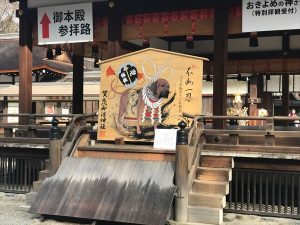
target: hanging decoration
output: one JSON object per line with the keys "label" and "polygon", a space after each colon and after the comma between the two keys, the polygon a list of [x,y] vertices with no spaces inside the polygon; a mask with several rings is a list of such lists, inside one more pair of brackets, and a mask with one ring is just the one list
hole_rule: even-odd
{"label": "hanging decoration", "polygon": [[[130,15],[125,16],[124,23],[125,25],[148,24],[162,22],[166,25],[170,22],[182,21],[186,21],[190,20],[192,21],[208,19],[213,19],[214,17],[214,11],[213,7],[208,9],[192,10],[191,11],[187,10],[177,11],[166,12],[154,13],[149,13]],[[242,11],[241,7],[231,7],[230,10],[229,16],[238,17],[242,16]],[[101,21],[104,26],[105,23],[105,19],[108,19],[106,18],[101,19]]]}
{"label": "hanging decoration", "polygon": [[166,37],[168,34],[169,26],[169,22],[171,17],[171,13],[165,12],[162,14],[162,21],[164,25],[163,28],[163,33]]}
{"label": "hanging decoration", "polygon": [[150,43],[149,39],[145,38],[144,38],[142,43],[142,47],[145,48],[149,48],[150,47]]}
{"label": "hanging decoration", "polygon": [[270,63],[268,59],[267,62],[267,69],[266,76],[266,80],[270,80]]}
{"label": "hanging decoration", "polygon": [[234,7],[230,7],[229,14],[229,16],[237,17],[241,17],[242,15],[242,7],[240,6],[236,6]]}
{"label": "hanging decoration", "polygon": [[168,33],[169,26],[169,22],[183,21],[187,21],[191,20],[192,22],[192,30],[196,31],[195,30],[196,26],[196,20],[201,19],[199,20],[206,19],[212,19],[214,15],[214,10],[212,9],[199,9],[201,10],[183,11],[173,11],[169,12],[153,13],[138,14],[125,16],[124,23],[126,25],[137,25],[139,26],[139,30],[141,31],[143,27],[143,25],[148,24],[162,22],[164,25],[164,34],[167,35]]}
{"label": "hanging decoration", "polygon": [[189,49],[193,49],[194,48],[194,44],[193,35],[191,34],[189,35],[187,35],[186,38],[186,48]]}
{"label": "hanging decoration", "polygon": [[242,76],[240,70],[240,62],[238,59],[237,66],[237,80],[240,81],[242,80]]}

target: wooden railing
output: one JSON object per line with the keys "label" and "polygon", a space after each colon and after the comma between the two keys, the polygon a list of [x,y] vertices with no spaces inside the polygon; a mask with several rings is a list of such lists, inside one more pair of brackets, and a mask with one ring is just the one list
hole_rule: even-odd
{"label": "wooden railing", "polygon": [[[1,122],[0,126],[3,130],[3,136],[6,137],[22,137],[39,138],[39,134],[35,131],[40,130],[44,130],[46,131],[50,129],[51,125],[51,121],[47,120],[44,119],[47,118],[51,118],[55,117],[59,119],[60,121],[60,126],[63,130],[72,120],[72,118],[76,116],[76,114],[67,114],[69,115],[63,114],[0,114]],[[18,118],[19,123],[8,123],[7,120],[8,117],[14,117]]]}
{"label": "wooden railing", "polygon": [[[177,143],[176,152],[176,171],[175,180],[177,187],[177,194],[175,204],[175,221],[180,222],[187,222],[188,216],[188,197],[194,180],[201,154],[201,150],[206,142],[209,135],[216,137],[216,142],[219,142],[218,138],[225,135],[228,141],[228,142],[222,146],[228,145],[229,148],[233,145],[239,146],[239,141],[241,136],[249,136],[255,139],[254,136],[262,136],[264,141],[259,147],[266,149],[275,147],[275,137],[281,138],[282,137],[292,137],[299,140],[300,134],[300,128],[293,127],[293,129],[287,126],[275,127],[274,121],[285,121],[286,123],[297,120],[300,120],[300,117],[256,117],[218,116],[196,116],[184,113],[184,116],[193,120],[193,124],[189,132],[185,143]],[[262,126],[228,126],[224,129],[204,128],[203,121],[206,120],[224,120],[228,121],[233,120],[256,120],[263,121]],[[253,142],[255,145],[255,141],[249,140]],[[291,142],[291,148],[293,147]]]}
{"label": "wooden railing", "polygon": [[[91,114],[21,114],[0,114],[1,121],[0,128],[2,128],[4,137],[0,138],[4,142],[12,143],[11,146],[14,147],[16,143],[20,144],[21,143],[28,148],[32,147],[36,144],[44,144],[45,148],[49,148],[50,168],[50,174],[53,175],[60,165],[62,158],[62,151],[65,157],[71,151],[79,136],[82,132],[88,129],[86,125],[87,119],[96,117],[96,113]],[[17,117],[19,121],[19,124],[3,123],[4,119],[10,117]],[[52,118],[52,121],[48,121],[44,120],[45,117]],[[54,118],[61,119],[55,121]],[[89,126],[90,130],[93,126]],[[43,136],[40,135],[44,132]]]}
{"label": "wooden railing", "polygon": [[[188,199],[189,191],[191,190],[193,181],[195,177],[200,157],[204,139],[202,135],[203,133],[203,123],[198,121],[195,117],[191,128],[188,133],[186,131],[187,137],[182,139],[187,141],[182,141],[177,143],[176,152],[176,165],[175,180],[177,187],[177,194],[175,204],[175,221],[180,222],[187,222],[188,216]],[[178,133],[179,136],[178,139],[183,138],[179,135],[185,135],[185,132],[182,130],[186,127],[181,127],[181,129]]]}

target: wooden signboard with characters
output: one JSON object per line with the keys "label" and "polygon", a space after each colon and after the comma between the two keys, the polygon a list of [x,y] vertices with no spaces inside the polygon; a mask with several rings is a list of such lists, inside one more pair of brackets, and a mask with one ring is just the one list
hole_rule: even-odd
{"label": "wooden signboard with characters", "polygon": [[101,80],[99,102],[98,132],[97,137],[98,140],[115,140],[115,138],[124,137],[125,141],[153,141],[155,128],[174,128],[182,118],[182,112],[197,114],[201,114],[202,91],[203,61],[207,59],[151,48],[142,50],[101,62]]}

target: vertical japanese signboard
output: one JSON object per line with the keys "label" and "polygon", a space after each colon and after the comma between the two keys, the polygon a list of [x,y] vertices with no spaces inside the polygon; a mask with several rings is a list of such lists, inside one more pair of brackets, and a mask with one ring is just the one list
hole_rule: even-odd
{"label": "vertical japanese signboard", "polygon": [[93,18],[92,3],[82,3],[84,4],[64,5],[38,8],[38,43],[41,44],[69,43],[80,42],[88,42],[93,41]]}
{"label": "vertical japanese signboard", "polygon": [[243,0],[242,17],[242,32],[266,31],[275,30],[279,30],[300,29],[300,0]]}
{"label": "vertical japanese signboard", "polygon": [[174,128],[182,119],[183,112],[199,115],[201,113],[202,93],[203,58],[155,49],[149,48],[105,61],[101,63],[101,83],[99,103],[98,134],[98,140],[113,140],[117,137],[123,137],[128,141],[153,141],[155,130],[157,128]]}

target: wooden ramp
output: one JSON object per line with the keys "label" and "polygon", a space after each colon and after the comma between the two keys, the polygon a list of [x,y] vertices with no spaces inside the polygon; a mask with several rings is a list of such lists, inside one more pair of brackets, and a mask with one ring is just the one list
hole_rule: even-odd
{"label": "wooden ramp", "polygon": [[135,224],[162,225],[166,222],[168,212],[169,212],[176,188],[173,184],[174,170],[174,162],[158,161],[131,160],[127,159],[111,159],[79,158],[67,157],[63,161],[59,169],[55,175],[45,180],[41,189],[29,212],[39,214],[62,216],[129,223]]}

